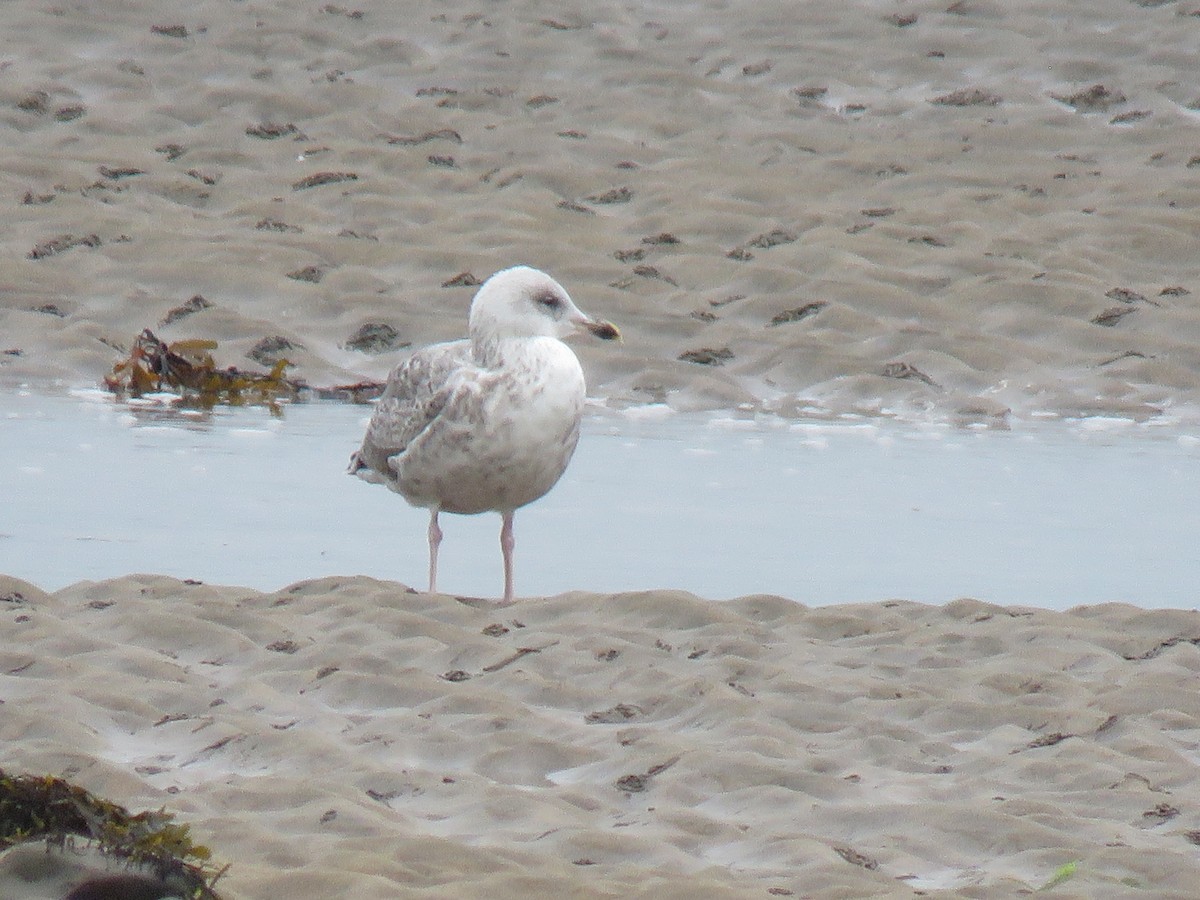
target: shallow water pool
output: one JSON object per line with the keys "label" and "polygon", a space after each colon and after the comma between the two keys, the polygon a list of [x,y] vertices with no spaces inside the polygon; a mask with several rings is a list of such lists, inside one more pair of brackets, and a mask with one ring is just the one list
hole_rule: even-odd
{"label": "shallow water pool", "polygon": [[[546,498],[517,513],[517,594],[679,588],[713,599],[773,592],[813,605],[900,598],[937,603],[967,595],[999,603],[1059,608],[1119,600],[1147,607],[1194,607],[1200,603],[1200,435],[1101,420],[1031,426],[1009,432],[871,423],[795,423],[659,414],[618,415],[601,411],[587,419],[577,455],[563,480]],[[369,408],[320,403],[288,406],[278,418],[260,407],[189,415],[158,406],[130,407],[96,392],[59,396],[14,392],[0,396],[0,570],[53,590],[77,581],[145,571],[271,590],[304,578],[362,573],[424,587],[427,513],[409,508],[398,495],[345,475],[346,461],[361,439]],[[444,517],[439,587],[453,593],[494,598],[501,590],[498,515]]]}

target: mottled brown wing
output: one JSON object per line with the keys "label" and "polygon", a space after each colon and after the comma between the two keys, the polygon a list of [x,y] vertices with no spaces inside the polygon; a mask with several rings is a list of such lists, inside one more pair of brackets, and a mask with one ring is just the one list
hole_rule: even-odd
{"label": "mottled brown wing", "polygon": [[428,428],[448,402],[453,388],[448,383],[453,375],[464,367],[474,365],[469,341],[462,340],[430,346],[417,352],[391,372],[385,390],[376,405],[360,450],[352,456],[349,472],[371,482],[386,483],[395,481],[396,473],[389,460],[405,451],[410,443]]}

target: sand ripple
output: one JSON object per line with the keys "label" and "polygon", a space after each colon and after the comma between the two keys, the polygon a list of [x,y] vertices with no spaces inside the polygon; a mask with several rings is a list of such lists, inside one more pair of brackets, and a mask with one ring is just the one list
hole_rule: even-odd
{"label": "sand ripple", "polygon": [[[208,305],[163,325],[163,337],[218,339],[226,366],[261,358],[254,348],[286,346],[297,375],[321,386],[383,377],[407,347],[459,336],[472,281],[519,261],[553,272],[586,307],[622,325],[626,346],[586,350],[594,391],[622,403],[665,401],[680,409],[750,405],[791,414],[854,412],[993,422],[1013,414],[1171,416],[1200,408],[1200,263],[1195,252],[1197,184],[1196,14],[1180,3],[957,2],[890,12],[878,4],[670,4],[642,9],[616,2],[558,4],[550,18],[533,10],[420,3],[305,6],[201,0],[176,17],[145,1],[80,19],[51,6],[21,3],[6,12],[6,29],[19,36],[0,65],[0,182],[8,224],[0,238],[0,380],[97,384],[136,335],[199,295]],[[392,335],[384,345],[362,345],[362,331]]]}
{"label": "sand ripple", "polygon": [[996,607],[968,599],[935,608],[904,602],[811,609],[768,595],[717,603],[667,591],[615,595],[569,594],[496,610],[364,578],[327,578],[269,593],[133,576],[71,587],[49,596],[22,582],[6,581],[0,650],[4,768],[68,774],[90,789],[134,808],[168,806],[234,867],[224,885],[234,897],[406,897],[447,890],[455,896],[910,896],[913,890],[954,889],[957,896],[1000,897],[1040,887],[1067,863],[1078,861],[1064,896],[1114,896],[1135,885],[1162,897],[1189,895],[1197,877],[1200,795],[1196,786],[1200,614],[1101,605],[1064,613]]}

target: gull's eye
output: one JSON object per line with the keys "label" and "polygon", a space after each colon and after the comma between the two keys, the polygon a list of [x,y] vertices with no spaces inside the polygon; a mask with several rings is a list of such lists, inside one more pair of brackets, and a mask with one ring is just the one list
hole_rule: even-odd
{"label": "gull's eye", "polygon": [[534,300],[538,307],[544,311],[552,315],[557,315],[563,307],[563,302],[561,298],[555,294],[550,292],[544,292],[535,295]]}

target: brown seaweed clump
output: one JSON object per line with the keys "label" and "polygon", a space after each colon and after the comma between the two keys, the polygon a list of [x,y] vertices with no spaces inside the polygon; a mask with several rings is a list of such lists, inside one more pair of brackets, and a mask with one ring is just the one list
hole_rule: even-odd
{"label": "brown seaweed clump", "polygon": [[[161,809],[133,814],[123,807],[98,797],[64,779],[53,776],[11,775],[0,769],[0,850],[31,841],[45,840],[51,846],[65,847],[77,837],[94,843],[102,855],[127,862],[137,873],[101,876],[92,888],[105,881],[144,883],[156,880],[169,887],[171,896],[184,896],[192,900],[221,900],[213,886],[226,870],[213,865],[209,848],[192,842],[188,826],[173,823],[174,815]],[[72,896],[86,897],[88,885],[79,886],[83,892]]]}
{"label": "brown seaweed clump", "polygon": [[285,370],[291,364],[285,359],[278,359],[268,373],[247,372],[234,367],[217,368],[210,351],[217,348],[217,342],[208,340],[187,340],[166,344],[146,328],[137,339],[128,357],[115,365],[111,374],[105,378],[105,386],[114,393],[136,397],[159,391],[173,391],[206,409],[221,403],[238,405],[250,402],[270,405],[282,397],[296,397],[301,385],[285,376]]}

